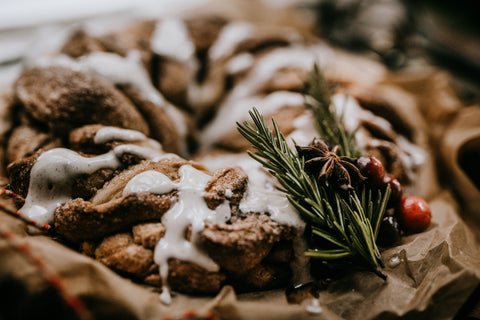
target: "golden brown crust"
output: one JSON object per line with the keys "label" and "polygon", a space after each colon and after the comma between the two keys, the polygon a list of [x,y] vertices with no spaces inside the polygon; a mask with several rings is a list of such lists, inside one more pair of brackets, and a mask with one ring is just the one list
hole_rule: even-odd
{"label": "golden brown crust", "polygon": [[12,117],[14,106],[13,98],[13,94],[11,86],[0,88],[0,185],[4,185],[8,182],[6,178],[6,174],[5,169],[8,164],[8,160],[6,158],[6,152],[5,146],[8,139],[8,135],[10,131],[13,126],[13,121]]}
{"label": "golden brown crust", "polygon": [[22,72],[15,85],[16,96],[25,107],[26,111],[36,120],[46,125],[54,132],[65,138],[72,129],[86,124],[95,123],[110,125],[136,130],[148,135],[149,131],[147,124],[130,101],[111,85],[101,79],[63,67],[51,67],[45,68],[33,67]]}
{"label": "golden brown crust", "polygon": [[149,275],[153,261],[153,251],[143,247],[134,243],[132,237],[129,233],[122,233],[105,238],[95,251],[95,258],[107,266],[118,272],[131,275],[138,279],[142,279]]}
{"label": "golden brown crust", "polygon": [[192,76],[188,66],[181,62],[163,57],[156,57],[156,67],[154,75],[158,75],[154,79],[159,90],[165,97],[167,99],[177,105],[187,105],[187,92]]}
{"label": "golden brown crust", "polygon": [[274,264],[268,265],[262,264],[258,264],[247,273],[244,275],[240,276],[234,280],[234,287],[241,292],[245,291],[264,290],[277,288],[286,286],[291,276],[291,272],[288,265],[279,264],[275,265]]}
{"label": "golden brown crust", "polygon": [[25,125],[23,125],[15,128],[12,132],[8,140],[6,154],[8,163],[11,163],[32,155],[39,149],[47,150],[61,146],[61,140],[53,135],[40,131],[33,127]]}
{"label": "golden brown crust", "polygon": [[36,161],[43,151],[43,150],[36,151],[32,156],[23,158],[12,163],[7,166],[7,174],[9,178],[10,182],[10,186],[12,190],[23,197],[27,197],[26,196],[28,192],[30,177],[30,173],[32,168]]}
{"label": "golden brown crust", "polygon": [[150,40],[155,29],[156,21],[143,21],[128,27],[125,29],[102,36],[97,38],[101,44],[105,51],[117,53],[122,56],[126,56],[130,51],[135,50],[139,51],[144,65],[148,68],[150,64],[152,53],[150,46]]}
{"label": "golden brown crust", "polygon": [[277,71],[273,77],[271,77],[269,81],[265,83],[263,88],[265,92],[284,91],[292,91],[301,92],[304,88],[308,78],[309,73],[304,70],[293,68],[284,68]]}
{"label": "golden brown crust", "polygon": [[164,235],[166,231],[165,227],[162,223],[159,222],[155,223],[144,223],[133,226],[132,230],[133,238],[134,243],[141,245],[146,248],[153,249],[155,246]]}
{"label": "golden brown crust", "polygon": [[106,51],[99,40],[89,35],[83,30],[79,29],[74,32],[65,43],[61,49],[60,52],[75,58],[79,57],[92,52],[99,51]]}
{"label": "golden brown crust", "polygon": [[84,254],[90,257],[95,258],[95,254],[96,244],[92,241],[84,241],[86,242],[82,242],[79,246],[79,251]]}
{"label": "golden brown crust", "polygon": [[125,247],[133,243],[133,239],[129,233],[118,233],[117,235],[105,237],[97,247],[96,247],[94,252],[95,258],[100,259],[110,256],[116,252],[120,249]]}
{"label": "golden brown crust", "polygon": [[150,221],[161,221],[161,217],[171,206],[174,201],[175,197],[174,193],[162,195],[156,195],[148,193],[134,193],[100,205],[95,205],[90,202],[78,198],[70,201],[56,209],[54,215],[54,225],[57,234],[69,241],[76,243],[88,240],[100,239],[106,236],[120,231],[134,224]]}
{"label": "golden brown crust", "polygon": [[96,144],[94,141],[96,135],[99,129],[103,128],[104,126],[100,124],[93,124],[89,125],[86,125],[75,129],[70,132],[69,137],[69,146],[72,150],[84,152],[84,153],[97,154],[106,152],[109,148],[104,144]]}
{"label": "golden brown crust", "polygon": [[[96,51],[112,52],[125,57],[133,50],[140,52],[143,64],[154,84],[166,98],[169,107],[171,102],[189,112],[182,114],[192,140],[196,129],[192,119],[198,120],[197,127],[201,128],[213,115],[217,106],[226,107],[236,99],[260,99],[276,91],[288,91],[292,95],[304,89],[308,70],[295,63],[275,64],[255,87],[248,87],[247,80],[268,63],[269,55],[278,48],[292,45],[298,40],[284,29],[259,27],[252,24],[254,32],[225,50],[223,56],[214,58],[209,51],[228,22],[220,17],[187,19],[185,24],[195,47],[195,54],[187,63],[153,53],[150,41],[156,25],[152,20],[137,24],[127,29],[99,37],[90,36],[84,32],[75,32],[61,51],[75,58]],[[85,154],[102,154],[125,142],[111,141],[96,144],[94,139],[99,129],[106,125],[138,130],[161,142],[165,151],[184,155],[185,143],[183,135],[169,110],[152,102],[135,83],[112,85],[102,78],[61,67],[38,68],[26,69],[15,84],[16,97],[23,106],[17,116],[20,120],[10,139],[8,159],[14,162],[9,168],[14,190],[23,195],[27,193],[31,167],[41,152],[57,144],[50,144],[57,135],[67,147]],[[92,174],[73,177],[72,182],[72,200],[57,208],[54,215],[55,232],[66,240],[80,245],[82,251],[118,272],[139,281],[157,286],[164,284],[153,258],[154,247],[167,232],[161,219],[177,200],[177,190],[161,195],[146,193],[123,194],[126,184],[135,176],[148,170],[159,171],[175,182],[179,179],[179,167],[189,164],[207,173],[201,165],[178,158],[140,162],[143,158],[126,153],[120,159],[122,166],[117,169],[100,169]],[[292,243],[292,227],[279,224],[263,212],[240,212],[239,204],[247,188],[248,177],[239,167],[216,170],[204,190],[203,199],[211,210],[228,200],[233,218],[225,223],[214,224],[207,221],[205,229],[200,232],[199,243],[220,267],[220,272],[209,272],[193,262],[170,259],[168,282],[172,289],[188,293],[217,293],[225,282],[241,291],[267,289],[285,285],[291,277],[289,264],[294,258]],[[398,131],[415,141],[415,124],[390,96],[360,88],[356,82],[339,77],[343,84],[364,108],[388,120],[395,128],[391,131],[372,121],[364,120],[360,124],[368,139],[378,138],[380,143],[367,146],[368,152],[382,159],[387,169],[401,180],[405,178],[396,140]],[[307,113],[304,104],[300,99],[299,105],[278,106],[274,115],[281,131],[287,136],[298,129],[293,120]],[[251,146],[232,126],[230,133],[219,137],[214,146],[236,151],[245,151]],[[185,239],[194,239],[193,230],[191,226],[185,228]],[[132,144],[148,147],[148,142],[128,141]],[[269,122],[272,114],[264,114]],[[238,90],[244,84],[245,92]]]}
{"label": "golden brown crust", "polygon": [[260,263],[268,254],[275,243],[279,241],[285,231],[284,228],[264,214],[259,215],[249,215],[245,219],[236,221],[231,224],[218,224],[206,223],[205,229],[200,232],[201,242],[212,259],[229,272],[233,274],[240,275],[245,274]]}
{"label": "golden brown crust", "polygon": [[206,52],[211,46],[217,38],[222,28],[226,25],[227,21],[223,18],[219,16],[203,16],[201,17],[196,17],[190,18],[185,20],[185,23],[193,42],[197,52]]}
{"label": "golden brown crust", "polygon": [[110,168],[103,168],[96,171],[91,174],[83,174],[72,179],[72,198],[81,198],[87,200],[91,199],[105,184],[107,182],[114,177],[116,171]]}
{"label": "golden brown crust", "polygon": [[248,181],[248,177],[244,171],[239,167],[232,167],[216,170],[212,178],[205,187],[205,193],[203,197],[208,206],[211,210],[215,210],[218,206],[228,199],[233,213],[237,213],[239,203],[243,196],[247,186]]}
{"label": "golden brown crust", "polygon": [[[140,111],[147,122],[150,132],[150,136],[154,139],[158,140],[162,145],[163,149],[167,152],[182,154],[183,150],[183,146],[186,142],[181,138],[174,121],[168,114],[163,107],[155,104],[141,95],[141,93],[131,87],[120,87],[124,92]],[[190,134],[193,134],[193,123],[189,123],[190,119],[187,115],[179,110],[180,113]]]}
{"label": "golden brown crust", "polygon": [[172,289],[187,293],[196,294],[202,293],[203,294],[213,294],[218,292],[221,288],[226,278],[225,274],[218,272],[210,272],[203,268],[193,263],[176,259],[169,259],[168,263],[169,269],[168,282]]}

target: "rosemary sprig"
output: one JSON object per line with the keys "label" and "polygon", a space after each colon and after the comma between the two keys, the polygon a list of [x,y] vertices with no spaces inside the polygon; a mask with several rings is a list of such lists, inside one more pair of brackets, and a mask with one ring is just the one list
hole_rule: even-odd
{"label": "rosemary sprig", "polygon": [[280,131],[275,120],[273,118],[273,131],[269,128],[267,123],[257,109],[253,108],[249,113],[253,121],[253,127],[247,120],[243,124],[237,123],[238,130],[253,146],[257,150],[255,153],[249,152],[252,157],[263,165],[271,174],[277,178],[282,187],[280,190],[284,192],[289,200],[311,227],[313,234],[327,241],[330,245],[326,248],[312,248],[307,251],[305,255],[326,260],[351,259],[361,261],[361,265],[366,266],[383,278],[386,278],[378,269],[382,264],[380,254],[375,242],[381,219],[384,213],[390,192],[389,187],[384,194],[380,193],[377,197],[372,197],[372,192],[365,187],[360,198],[355,191],[348,192],[346,196],[340,194],[326,183],[321,184],[309,173],[304,170],[304,160],[288,147],[285,137]]}
{"label": "rosemary sprig", "polygon": [[331,99],[332,90],[325,79],[318,65],[314,64],[313,70],[310,74],[309,84],[308,84],[306,104],[313,112],[315,119],[316,128],[322,138],[327,141],[333,146],[340,145],[342,155],[355,158],[361,156],[361,152],[357,147],[355,141],[355,132],[350,132],[346,130],[343,124],[343,112],[338,114],[333,105]]}

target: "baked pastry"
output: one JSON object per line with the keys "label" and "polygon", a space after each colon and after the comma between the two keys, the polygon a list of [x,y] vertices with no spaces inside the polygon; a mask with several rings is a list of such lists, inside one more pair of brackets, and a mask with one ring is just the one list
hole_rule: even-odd
{"label": "baked pastry", "polygon": [[[256,197],[245,197],[249,177],[240,167],[229,167],[217,170],[212,174],[200,163],[184,160],[177,156],[163,153],[158,144],[137,131],[97,125],[88,125],[71,131],[69,143],[74,150],[59,148],[38,151],[32,155],[13,162],[8,167],[12,188],[25,197],[25,203],[19,211],[40,223],[53,223],[56,234],[120,273],[149,284],[160,286],[167,280],[172,289],[189,293],[216,293],[225,282],[236,284],[239,290],[271,288],[286,284],[290,276],[288,264],[293,259],[292,242],[303,226],[301,219],[296,216],[286,200],[275,190],[261,190],[267,186],[267,177],[264,184],[255,186]],[[259,196],[274,203],[265,208],[257,200]],[[278,251],[286,251],[290,254],[279,255]],[[93,152],[109,150],[98,155]]]}
{"label": "baked pastry", "polygon": [[235,123],[246,120],[248,109],[255,105],[267,117],[275,116],[283,133],[297,143],[307,145],[316,135],[312,115],[301,92],[305,88],[310,70],[316,61],[325,66],[327,78],[339,83],[339,93],[332,98],[340,113],[344,112],[345,128],[352,130],[359,126],[356,137],[360,146],[369,153],[382,159],[388,171],[396,175],[404,185],[415,187],[415,177],[423,172],[429,155],[417,145],[425,142],[416,117],[410,115],[394,98],[403,92],[387,87],[382,91],[376,90],[374,78],[368,87],[356,79],[329,71],[335,67],[334,51],[291,30],[263,28],[255,24],[228,21],[215,17],[188,20],[168,19],[157,22],[144,22],[125,30],[102,37],[92,37],[82,31],[75,33],[58,54],[31,62],[20,75],[14,86],[16,124],[7,142],[8,173],[12,190],[25,198],[21,213],[42,224],[52,224],[57,236],[76,248],[120,273],[140,282],[163,288],[162,299],[169,302],[169,289],[192,294],[214,294],[225,284],[233,285],[238,291],[264,290],[309,280],[308,261],[303,255],[305,244],[302,236],[305,225],[286,198],[276,188],[276,182],[254,161],[245,155],[248,145],[235,129]]}

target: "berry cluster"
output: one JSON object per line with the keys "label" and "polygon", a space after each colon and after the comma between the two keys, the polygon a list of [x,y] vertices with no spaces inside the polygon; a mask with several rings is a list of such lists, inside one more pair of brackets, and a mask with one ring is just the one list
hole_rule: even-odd
{"label": "berry cluster", "polygon": [[403,190],[401,184],[395,177],[385,174],[385,170],[381,162],[374,157],[363,156],[358,158],[356,164],[363,176],[367,178],[366,185],[373,189],[385,189],[389,185],[391,189],[391,193],[387,207],[387,212],[382,222],[379,235],[377,241],[379,245],[387,247],[392,245],[399,240],[401,232],[406,234],[422,232],[429,227],[431,220],[431,211],[429,206],[426,201],[421,198],[413,196],[403,197]]}

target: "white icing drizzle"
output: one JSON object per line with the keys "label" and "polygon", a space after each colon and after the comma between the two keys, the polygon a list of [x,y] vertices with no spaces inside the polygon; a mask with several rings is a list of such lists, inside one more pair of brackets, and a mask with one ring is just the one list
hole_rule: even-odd
{"label": "white icing drizzle", "polygon": [[[231,213],[230,206],[226,201],[214,210],[209,209],[203,197],[205,186],[212,177],[188,165],[184,165],[179,169],[180,181],[175,183],[162,173],[150,170],[139,174],[128,182],[122,194],[134,192],[150,192],[162,194],[176,189],[178,200],[162,217],[162,222],[166,228],[166,232],[157,245],[154,252],[154,261],[160,266],[160,274],[165,284],[168,274],[168,258],[175,258],[186,261],[190,261],[210,271],[218,271],[219,267],[198,245],[199,232],[204,229],[205,221],[220,223],[224,223],[230,219]],[[168,302],[168,288],[164,287],[162,301]],[[191,236],[189,240],[185,239],[185,230],[191,226]]]}
{"label": "white icing drizzle", "polygon": [[214,144],[217,140],[230,132],[235,126],[237,121],[240,122],[248,119],[248,112],[253,106],[257,107],[260,112],[265,115],[271,115],[283,107],[304,107],[304,99],[302,95],[298,93],[285,91],[276,91],[266,96],[254,96],[233,100],[221,106],[217,115],[206,127],[201,134],[200,140],[204,149]]}
{"label": "white icing drizzle", "polygon": [[[381,123],[388,126],[390,125],[388,122],[385,124],[386,120],[382,118],[376,116],[371,112],[360,107],[356,100],[350,96],[343,94],[336,94],[332,96],[332,103],[338,115],[344,114],[344,123],[345,129],[351,132],[355,130],[359,127],[360,121],[362,119],[366,119],[376,123]],[[356,135],[356,139],[358,147],[363,149],[367,146],[368,138],[363,131],[359,130]]]}
{"label": "white icing drizzle", "polygon": [[160,301],[164,304],[166,305],[170,305],[172,301],[172,299],[170,291],[168,287],[167,286],[163,286],[161,294],[159,296]]}
{"label": "white icing drizzle", "polygon": [[53,220],[53,215],[55,208],[71,200],[72,179],[82,174],[90,174],[102,168],[116,168],[120,166],[119,158],[126,153],[133,154],[145,159],[150,159],[159,160],[170,156],[165,154],[159,149],[128,144],[124,144],[116,147],[112,150],[102,155],[91,157],[85,157],[71,150],[63,148],[57,148],[49,150],[39,156],[32,168],[30,178],[28,193],[23,206],[19,211],[26,216],[42,224],[51,223]]}
{"label": "white icing drizzle", "polygon": [[[164,236],[157,245],[154,256],[155,262],[161,266],[167,265],[167,259],[174,257],[179,259],[193,262],[201,266],[210,271],[218,271],[219,267],[213,260],[196,245],[200,231],[204,228],[206,221],[212,222],[225,223],[230,217],[231,213],[229,205],[226,201],[214,210],[209,209],[203,197],[205,186],[212,177],[188,165],[184,165],[179,170],[180,180],[177,184],[170,180],[170,188],[178,190],[178,200],[172,208],[166,212],[162,218],[162,222],[166,228],[166,232]],[[185,240],[185,231],[188,226],[191,226],[191,240]],[[166,273],[161,275],[166,277]],[[165,183],[163,179],[161,183]]]}
{"label": "white icing drizzle", "polygon": [[290,265],[293,272],[292,280],[294,284],[303,284],[312,280],[309,269],[309,259],[304,253],[308,247],[303,236],[303,231],[305,227],[305,223],[297,212],[282,193],[275,188],[275,180],[264,170],[258,162],[246,155],[235,155],[207,156],[200,161],[211,171],[227,166],[236,165],[242,168],[247,175],[249,179],[246,193],[240,203],[239,210],[244,213],[251,212],[267,212],[273,220],[281,224],[292,226],[296,228],[296,234],[293,240],[294,258]]}
{"label": "white icing drizzle", "polygon": [[177,160],[183,160],[183,158],[182,158],[176,154],[172,153],[164,153],[161,155],[153,157],[150,159],[151,161],[156,162],[166,159]]}
{"label": "white icing drizzle", "polygon": [[265,84],[272,79],[278,71],[285,68],[302,70],[309,73],[315,63],[324,64],[328,54],[324,46],[319,46],[305,47],[303,46],[293,46],[285,48],[278,48],[262,57],[257,61],[255,66],[244,80],[234,87],[231,95],[235,98],[248,96],[256,93],[263,89]]}
{"label": "white icing drizzle", "polygon": [[313,115],[310,110],[306,110],[305,112],[293,120],[293,125],[295,129],[293,132],[291,132],[287,138],[287,143],[289,143],[290,147],[293,147],[292,139],[299,145],[307,145],[311,143],[314,137],[318,137],[318,132],[314,124]]}
{"label": "white icing drizzle", "polygon": [[190,37],[188,30],[185,24],[182,20],[173,18],[167,18],[157,23],[156,27],[151,39],[152,50],[159,55],[175,61],[181,62],[187,73],[188,83],[186,95],[188,103],[194,107],[201,105],[203,101],[209,101],[209,98],[217,92],[217,84],[207,81],[201,85],[197,83],[195,78],[199,68],[199,62],[195,55],[195,47],[194,43]]}
{"label": "white icing drizzle", "polygon": [[244,213],[253,212],[268,212],[273,220],[281,224],[291,225],[296,227],[303,226],[304,222],[300,218],[284,194],[278,191],[272,181],[263,171],[261,166],[257,161],[248,161],[239,163],[239,165],[247,173],[249,178],[247,190],[239,206],[240,211]]}
{"label": "white icing drizzle", "polygon": [[151,39],[151,46],[153,51],[158,55],[182,62],[190,60],[195,53],[195,48],[194,44],[190,38],[187,27],[182,20],[174,18],[167,18],[158,22]]}
{"label": "white icing drizzle", "polygon": [[27,62],[27,66],[44,68],[55,67],[62,67],[69,68],[75,71],[81,71],[81,68],[77,61],[68,56],[64,55],[59,55],[54,57],[50,56],[42,56],[37,59],[33,60],[34,61]]}
{"label": "white icing drizzle", "polygon": [[163,158],[164,154],[161,150],[150,148],[152,147],[146,147],[130,144],[123,144],[125,145],[120,145],[114,148],[113,151],[117,157],[119,157],[123,154],[127,154],[125,153],[136,155],[141,158],[146,159],[154,159]]}
{"label": "white icing drizzle", "polygon": [[209,58],[213,61],[220,59],[225,58],[232,54],[238,44],[252,36],[254,33],[254,28],[251,24],[244,22],[231,22],[224,27],[221,31],[217,39],[210,49],[209,52]]}
{"label": "white icing drizzle", "polygon": [[116,140],[123,141],[128,141],[128,142],[145,140],[148,138],[144,134],[136,130],[124,129],[116,127],[110,127],[106,126],[108,127],[103,127],[98,130],[95,135],[94,140],[94,144],[102,144],[107,142]]}
{"label": "white icing drizzle", "polygon": [[305,306],[306,311],[310,313],[311,314],[319,314],[323,312],[323,308],[321,307],[320,302],[318,298],[311,298]]}
{"label": "white icing drizzle", "polygon": [[71,180],[75,177],[81,174],[90,174],[101,168],[117,168],[120,164],[114,150],[102,155],[93,157],[84,157],[75,152],[68,149],[60,148],[47,151],[39,156],[32,168],[30,176],[29,190],[24,205],[19,211],[24,215],[31,219],[36,221],[41,224],[51,223],[53,220],[53,213],[55,208],[71,199]]}
{"label": "white icing drizzle", "polygon": [[186,95],[188,104],[195,110],[200,110],[212,104],[218,96],[223,88],[223,86],[219,83],[223,81],[223,74],[221,79],[219,74],[215,75],[216,79],[206,79],[203,83],[199,83],[193,78],[195,78],[193,73],[191,76],[190,82],[188,85]]}
{"label": "white icing drizzle", "polygon": [[248,70],[248,69],[254,65],[254,58],[252,54],[248,53],[241,53],[231,58],[228,62],[226,66],[227,73],[233,75],[235,75]]}
{"label": "white icing drizzle", "polygon": [[113,53],[99,52],[93,52],[80,58],[79,64],[81,67],[81,71],[100,76],[114,84],[130,85],[141,92],[145,97],[163,107],[164,99],[156,89],[152,85],[147,72],[142,65],[139,51],[132,51],[125,57]]}
{"label": "white icing drizzle", "polygon": [[132,144],[117,146],[115,149],[117,154],[120,153],[129,153],[134,154],[146,159],[150,159],[157,158],[164,154],[161,144],[156,140],[148,138],[142,133],[134,130],[124,129],[116,127],[110,127],[106,126],[99,129],[94,137],[94,143],[99,144],[105,143],[111,141],[124,141],[128,142],[145,141],[151,146],[149,147],[137,146]]}
{"label": "white icing drizzle", "polygon": [[404,161],[408,167],[413,168],[417,167],[425,163],[426,159],[426,151],[418,146],[412,143],[407,139],[403,136],[398,136],[396,140],[397,145],[405,152],[406,159]]}
{"label": "white icing drizzle", "polygon": [[157,171],[149,170],[141,173],[137,175],[130,180],[125,187],[123,191],[123,196],[131,193],[144,192],[148,192],[158,194],[164,194],[169,192],[173,190],[175,186],[169,178],[163,174]]}
{"label": "white icing drizzle", "polygon": [[200,161],[210,170],[215,170],[223,167],[235,165],[241,167],[248,176],[248,183],[246,193],[240,203],[239,208],[242,213],[254,212],[264,212],[269,213],[271,218],[278,223],[293,226],[303,230],[305,224],[291,204],[281,192],[276,189],[275,181],[262,167],[258,162],[246,155],[232,154],[234,155],[208,156]]}
{"label": "white icing drizzle", "polygon": [[[385,119],[376,115],[370,111],[363,109],[353,97],[343,94],[336,94],[332,96],[332,102],[338,115],[344,113],[344,122],[345,128],[349,131],[353,131],[358,128],[362,120],[367,120],[377,125],[386,131],[393,131],[392,125]],[[365,134],[365,133],[360,130],[356,134],[357,145],[361,148],[365,148],[369,140]]]}
{"label": "white icing drizzle", "polygon": [[387,261],[386,265],[390,268],[394,268],[401,264],[404,260],[400,255],[396,253]]}
{"label": "white icing drizzle", "polygon": [[257,107],[262,114],[267,115],[273,114],[282,107],[291,106],[304,107],[304,96],[298,93],[285,91],[276,91],[265,96],[257,94],[262,91],[267,83],[274,77],[276,73],[284,68],[296,68],[308,72],[310,71],[315,62],[322,65],[330,53],[324,46],[300,47],[295,46],[287,48],[278,48],[260,58],[242,81],[236,85],[222,103],[216,116],[206,127],[202,133],[200,140],[203,145],[202,148],[207,149],[212,145],[220,138],[229,132],[234,128],[237,121],[247,120],[248,114],[248,110],[253,106]]}
{"label": "white icing drizzle", "polygon": [[[81,58],[80,62],[84,69],[101,76],[115,84],[124,84],[129,85],[137,90],[147,99],[160,108],[164,109],[172,120],[182,141],[185,141],[188,130],[182,114],[174,106],[170,104],[152,84],[148,74],[141,62],[139,51],[131,51],[125,58],[116,54],[100,52],[94,52]],[[182,142],[183,150],[181,151],[186,152],[186,145]]]}
{"label": "white icing drizzle", "polygon": [[229,199],[233,196],[233,192],[232,190],[227,188],[225,191],[225,196],[228,200]]}

